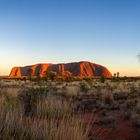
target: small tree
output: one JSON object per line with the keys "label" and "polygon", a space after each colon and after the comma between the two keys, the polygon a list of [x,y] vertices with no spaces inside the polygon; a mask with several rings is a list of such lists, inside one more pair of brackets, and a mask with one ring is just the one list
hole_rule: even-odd
{"label": "small tree", "polygon": [[51,72],[47,72],[47,77],[51,80],[53,81],[54,80],[57,78],[57,73],[53,71],[49,71]]}
{"label": "small tree", "polygon": [[37,72],[37,80],[39,83],[40,79],[40,74],[41,73]]}
{"label": "small tree", "polygon": [[46,79],[47,81],[48,77],[48,71],[47,70],[43,72],[43,79]]}
{"label": "small tree", "polygon": [[120,76],[120,73],[118,71],[117,73],[117,78],[121,77]]}
{"label": "small tree", "polygon": [[66,72],[63,72],[62,77],[66,80],[70,80],[72,77],[72,73],[68,71],[64,71]]}
{"label": "small tree", "polygon": [[100,79],[102,84],[103,83],[105,82],[105,78],[104,74],[102,74]]}
{"label": "small tree", "polygon": [[114,74],[114,78],[116,78],[117,74],[115,72]]}
{"label": "small tree", "polygon": [[33,73],[33,71],[30,67],[28,70],[29,79],[31,80],[31,77]]}

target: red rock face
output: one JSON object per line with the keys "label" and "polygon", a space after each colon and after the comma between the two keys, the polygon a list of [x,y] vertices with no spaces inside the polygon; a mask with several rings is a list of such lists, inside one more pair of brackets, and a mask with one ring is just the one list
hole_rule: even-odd
{"label": "red rock face", "polygon": [[38,64],[30,66],[20,67],[14,67],[11,72],[10,75],[10,77],[14,77],[15,76],[19,77],[24,76],[28,76],[30,75],[29,70],[30,68],[32,71],[31,75],[33,76],[37,76],[38,74],[42,77],[46,76],[46,72],[54,71],[55,72],[60,76],[62,75],[64,71],[68,71],[72,73],[73,76],[99,76],[104,75],[106,77],[112,77],[112,75],[109,70],[105,67],[94,63],[88,62],[73,62],[75,63],[57,64]]}
{"label": "red rock face", "polygon": [[21,77],[21,67],[15,67],[13,68],[12,69],[10,75],[10,76],[14,77],[19,76],[17,77]]}

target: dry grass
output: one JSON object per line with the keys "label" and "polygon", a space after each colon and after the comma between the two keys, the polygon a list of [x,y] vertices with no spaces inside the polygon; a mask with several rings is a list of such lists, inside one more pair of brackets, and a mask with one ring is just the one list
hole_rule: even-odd
{"label": "dry grass", "polygon": [[[39,83],[35,81],[29,81],[1,80],[0,83],[0,140],[46,140],[46,138],[49,140],[89,140],[89,127],[80,119],[76,116],[79,112],[82,113],[90,111],[95,111],[95,113],[99,113],[106,114],[103,116],[108,116],[112,110],[116,110],[121,112],[125,119],[133,123],[134,128],[139,128],[140,124],[139,119],[140,121],[140,102],[139,104],[140,96],[140,81],[131,82],[123,81],[112,82],[111,80],[105,80],[104,84],[97,79],[93,80],[75,81],[70,82],[62,81],[40,81]],[[76,112],[78,109],[78,113]]]}
{"label": "dry grass", "polygon": [[4,95],[6,94],[1,92],[0,97],[0,111],[1,109],[0,118],[0,139],[3,140],[47,140],[45,139],[52,140],[87,140],[88,138],[88,130],[82,121],[74,117],[72,114],[70,106],[66,101],[62,101],[51,96],[49,96],[43,99],[40,98],[37,102],[37,106],[36,104],[37,110],[37,115],[31,117],[29,116],[25,116],[24,112],[24,108],[23,105],[18,98],[13,97],[8,94]]}
{"label": "dry grass", "polygon": [[72,113],[72,108],[70,104],[71,103],[69,103],[66,101],[59,98],[57,98],[53,96],[49,96],[46,98],[44,98],[37,101],[37,115],[39,118],[43,118],[47,117],[48,118],[57,118],[57,119],[61,118],[65,118],[71,116],[71,115],[73,112]]}
{"label": "dry grass", "polygon": [[78,86],[67,86],[66,88],[66,92],[68,96],[77,96],[79,94],[80,90]]}

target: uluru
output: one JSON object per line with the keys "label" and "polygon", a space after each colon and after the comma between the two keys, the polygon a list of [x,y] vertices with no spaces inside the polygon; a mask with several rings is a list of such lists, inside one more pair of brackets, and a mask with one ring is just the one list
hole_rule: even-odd
{"label": "uluru", "polygon": [[89,76],[93,76],[98,77],[103,75],[107,78],[113,77],[110,71],[105,67],[101,65],[94,63],[86,61],[82,61],[80,62],[64,63],[54,64],[48,63],[32,65],[28,66],[20,67],[16,67],[12,68],[11,72],[9,76],[12,77],[17,77],[28,76],[30,75],[29,70],[29,69],[32,70],[32,75],[30,76],[37,76],[38,74],[42,77],[45,77],[45,72],[49,72],[51,71],[56,72],[59,76],[63,75],[63,72],[67,71],[71,72],[73,76],[84,76],[82,77]]}

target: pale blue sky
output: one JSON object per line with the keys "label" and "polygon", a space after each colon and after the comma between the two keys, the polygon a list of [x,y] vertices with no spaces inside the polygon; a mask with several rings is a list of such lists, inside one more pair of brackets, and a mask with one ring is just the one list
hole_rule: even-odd
{"label": "pale blue sky", "polygon": [[123,75],[140,75],[140,65],[137,60],[136,56],[140,53],[140,0],[0,0],[0,70],[0,74],[8,74],[13,66],[19,66],[40,63],[53,63],[77,61],[81,61],[85,60],[104,65],[113,73],[119,71]]}

